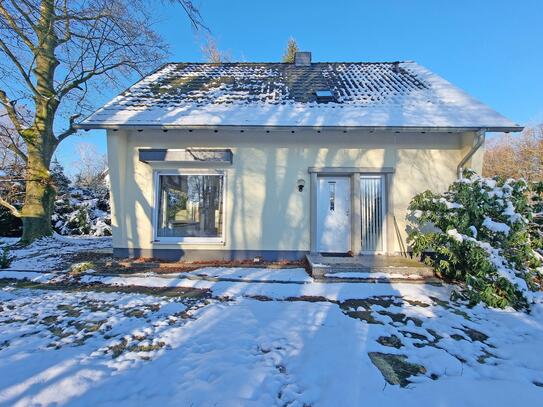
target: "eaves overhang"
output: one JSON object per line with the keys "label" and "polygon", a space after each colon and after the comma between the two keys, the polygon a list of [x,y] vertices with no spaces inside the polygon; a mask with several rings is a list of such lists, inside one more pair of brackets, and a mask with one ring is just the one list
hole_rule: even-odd
{"label": "eaves overhang", "polygon": [[82,123],[77,123],[74,128],[82,130],[102,129],[109,130],[210,130],[227,130],[256,129],[280,131],[303,130],[328,131],[356,131],[379,132],[427,132],[460,133],[481,131],[492,132],[520,132],[525,128],[522,126],[502,127],[484,126],[462,127],[429,127],[407,126],[290,126],[275,126],[259,125],[195,125],[141,124],[140,125],[130,124]]}

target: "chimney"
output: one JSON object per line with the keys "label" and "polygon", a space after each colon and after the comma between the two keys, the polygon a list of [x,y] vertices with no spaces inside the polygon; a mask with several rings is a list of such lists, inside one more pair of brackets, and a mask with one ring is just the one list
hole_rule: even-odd
{"label": "chimney", "polygon": [[310,66],[311,64],[311,52],[296,52],[295,55],[295,66]]}

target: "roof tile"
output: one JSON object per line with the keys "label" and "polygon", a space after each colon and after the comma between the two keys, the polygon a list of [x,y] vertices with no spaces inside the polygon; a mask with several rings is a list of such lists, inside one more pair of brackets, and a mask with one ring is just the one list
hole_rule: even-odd
{"label": "roof tile", "polygon": [[[110,125],[254,125],[351,126],[482,127],[510,128],[516,125],[425,68],[413,62],[360,63],[314,63],[309,66],[279,63],[232,63],[218,64],[176,63],[168,64],[139,82],[82,122],[83,127],[102,127]],[[317,103],[316,90],[331,90],[336,100],[329,103]]]}

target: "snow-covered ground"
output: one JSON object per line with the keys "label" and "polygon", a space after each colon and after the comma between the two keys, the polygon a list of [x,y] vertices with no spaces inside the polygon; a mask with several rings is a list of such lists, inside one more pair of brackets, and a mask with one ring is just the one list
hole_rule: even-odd
{"label": "snow-covered ground", "polygon": [[348,272],[326,273],[324,277],[339,279],[371,279],[369,278],[378,279],[402,279],[419,280],[423,280],[425,277],[419,274],[396,273],[374,272],[354,272],[350,271]]}
{"label": "snow-covered ground", "polygon": [[[508,310],[495,310],[480,306],[472,308],[450,301],[452,286],[402,283],[325,283],[313,281],[303,269],[205,268],[186,273],[162,274],[143,273],[113,276],[87,274],[69,277],[65,272],[67,258],[76,253],[107,248],[110,239],[62,238],[55,237],[12,252],[16,257],[11,269],[0,271],[0,405],[151,406],[329,406],[392,405],[419,406],[540,405],[543,400],[543,303],[533,305],[530,314]],[[54,290],[23,288],[4,278],[26,278],[45,283],[65,280],[86,284],[84,291],[57,285]],[[163,288],[198,289],[180,296],[168,297],[135,293]],[[104,286],[134,291],[101,293]]]}
{"label": "snow-covered ground", "polygon": [[[444,289],[420,284],[330,284],[319,288],[324,297],[350,299],[337,303],[326,301],[312,302],[298,294],[298,299],[265,301],[247,298],[234,294],[259,291],[255,286],[266,286],[279,298],[287,298],[294,286],[300,289],[311,284],[211,282],[207,284],[230,284],[231,300],[169,298],[129,293],[77,292],[23,289],[6,286],[0,292],[0,404],[4,405],[229,406],[331,406],[392,405],[419,406],[540,405],[543,398],[543,354],[540,347],[543,334],[543,309],[537,304],[530,315],[509,310],[501,311],[478,307],[471,309],[449,302]],[[377,364],[395,356],[401,363],[386,374],[389,381],[403,386],[387,383]],[[337,293],[348,286],[353,288],[347,295]],[[387,371],[386,362],[380,369]]]}
{"label": "snow-covered ground", "polygon": [[235,267],[205,267],[183,274],[189,276],[207,277],[233,280],[250,281],[265,281],[296,282],[302,283],[314,281],[303,268],[286,268],[282,269],[272,268],[253,268],[249,267],[245,268]]}
{"label": "snow-covered ground", "polygon": [[[387,295],[396,293],[405,296],[431,295],[445,300],[450,297],[452,287],[405,283],[385,284],[339,283],[307,282],[302,284],[289,282],[289,278],[277,283],[270,283],[265,279],[258,283],[201,280],[183,277],[186,274],[166,275],[157,275],[150,272],[148,275],[124,276],[96,276],[88,275],[81,277],[80,282],[87,284],[104,284],[112,286],[125,287],[131,286],[157,288],[192,288],[206,290],[210,290],[214,296],[224,298],[251,297],[262,297],[279,300],[302,297],[323,298],[330,301],[342,301],[359,298],[363,289],[363,296],[374,296]],[[283,273],[287,276],[288,271],[297,269],[284,269]]]}
{"label": "snow-covered ground", "polygon": [[[13,259],[8,270],[35,271],[39,272],[62,271],[68,264],[67,262],[73,254],[98,250],[110,249],[112,244],[110,237],[97,237],[61,236],[56,234],[52,237],[44,238],[37,241],[26,247],[13,249],[9,251]],[[19,239],[0,237],[0,247],[15,245]]]}

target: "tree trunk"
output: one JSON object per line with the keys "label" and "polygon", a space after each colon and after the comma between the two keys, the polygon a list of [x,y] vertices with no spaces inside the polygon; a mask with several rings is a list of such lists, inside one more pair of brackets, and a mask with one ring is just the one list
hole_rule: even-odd
{"label": "tree trunk", "polygon": [[26,191],[24,204],[21,211],[21,216],[23,224],[23,230],[22,243],[29,243],[39,238],[52,235],[53,231],[51,225],[51,221],[56,193],[49,171],[49,167],[52,153],[49,148],[44,149],[40,148],[36,149],[34,146],[28,150],[28,163],[26,181]]}
{"label": "tree trunk", "polygon": [[34,72],[36,76],[36,84],[37,94],[34,98],[36,106],[34,121],[32,127],[26,131],[23,137],[27,145],[27,158],[26,194],[21,213],[23,225],[22,243],[29,243],[39,238],[52,235],[51,219],[56,193],[49,171],[50,162],[58,143],[54,135],[53,127],[54,119],[58,103],[55,93],[54,74],[59,62],[55,55],[55,50],[58,44],[58,39],[55,34],[54,23],[54,14],[55,2],[51,0],[42,0],[40,6],[40,19],[37,28],[38,39],[40,45],[35,55]]}

